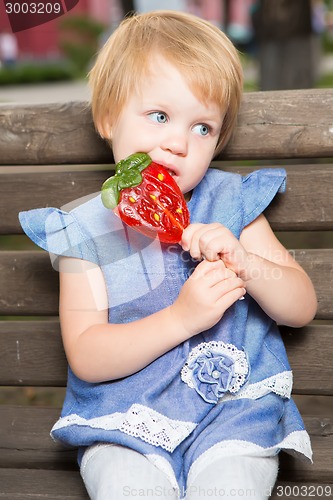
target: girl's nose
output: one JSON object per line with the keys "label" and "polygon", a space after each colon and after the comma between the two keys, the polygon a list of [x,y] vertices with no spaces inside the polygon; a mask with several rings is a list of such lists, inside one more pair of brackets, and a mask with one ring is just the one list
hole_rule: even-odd
{"label": "girl's nose", "polygon": [[182,156],[186,156],[188,149],[188,140],[186,134],[178,132],[178,133],[174,132],[176,133],[170,134],[163,139],[161,144],[161,148],[165,151],[171,152],[172,154]]}

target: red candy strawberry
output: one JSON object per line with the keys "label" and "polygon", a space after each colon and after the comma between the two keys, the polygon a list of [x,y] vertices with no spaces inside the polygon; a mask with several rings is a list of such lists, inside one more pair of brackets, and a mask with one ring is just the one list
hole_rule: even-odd
{"label": "red candy strawberry", "polygon": [[147,236],[154,238],[158,235],[160,241],[167,243],[175,243],[180,241],[183,230],[189,225],[189,212],[183,195],[174,179],[164,167],[152,161],[148,154],[142,153],[136,153],[121,161],[116,166],[115,175],[106,180],[102,187],[102,201],[106,208],[113,209],[125,223]]}

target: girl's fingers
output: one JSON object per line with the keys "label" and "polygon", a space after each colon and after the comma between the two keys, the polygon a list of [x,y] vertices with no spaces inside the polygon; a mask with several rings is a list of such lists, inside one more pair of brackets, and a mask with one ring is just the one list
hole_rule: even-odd
{"label": "girl's fingers", "polygon": [[230,307],[236,302],[239,300],[243,299],[246,292],[244,288],[235,288],[224,295],[218,300],[218,304],[221,309],[225,311]]}
{"label": "girl's fingers", "polygon": [[236,274],[234,272],[226,268],[222,260],[211,262],[207,260],[202,260],[196,267],[191,277],[195,279],[203,278],[210,279],[211,281],[215,280],[217,282],[226,277],[230,277]]}
{"label": "girl's fingers", "polygon": [[215,300],[219,300],[222,297],[230,293],[231,292],[235,291],[239,292],[241,298],[246,292],[243,281],[237,277],[229,277],[217,283],[212,286],[212,290],[215,296]]}
{"label": "girl's fingers", "polygon": [[210,261],[202,261],[197,267],[191,277],[192,280],[201,280],[200,286],[213,290],[213,300],[217,300],[220,296],[234,288],[243,288],[245,283],[231,270],[225,267],[222,261],[208,262]]}
{"label": "girl's fingers", "polygon": [[210,224],[192,224],[185,229],[181,243],[182,243],[183,249],[189,251],[192,257],[197,260],[204,258],[210,261],[215,261],[220,259],[219,255],[222,250],[221,242],[226,240],[227,231],[225,227],[218,223],[214,223]]}
{"label": "girl's fingers", "polygon": [[186,228],[185,228],[182,235],[181,242],[180,242],[182,247],[185,251],[189,251],[191,246],[191,242],[194,234],[198,229],[204,226],[204,224],[198,223],[193,223],[195,224],[191,224]]}
{"label": "girl's fingers", "polygon": [[193,224],[187,227],[183,234],[182,243],[183,249],[188,251],[193,259],[200,260],[204,257],[201,252],[199,243],[202,232],[203,234],[206,230],[206,225],[202,224]]}

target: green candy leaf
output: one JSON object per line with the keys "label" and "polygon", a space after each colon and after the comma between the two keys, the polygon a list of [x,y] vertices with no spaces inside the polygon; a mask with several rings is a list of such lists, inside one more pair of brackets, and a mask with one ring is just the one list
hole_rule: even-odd
{"label": "green candy leaf", "polygon": [[115,171],[115,175],[107,179],[102,186],[102,193],[101,193],[103,205],[107,208],[114,209],[119,202],[121,189],[138,186],[142,181],[142,177],[141,173],[152,161],[149,155],[142,153],[136,153],[117,163]]}
{"label": "green candy leaf", "polygon": [[145,153],[136,153],[131,155],[126,159],[122,161],[123,163],[122,168],[125,169],[137,169],[141,172],[147,167],[149,166],[152,161],[149,155]]}
{"label": "green candy leaf", "polygon": [[117,206],[118,202],[119,202],[120,194],[118,187],[118,179],[114,176],[110,178],[103,184],[101,194],[101,198],[103,203],[106,208],[113,209]]}
{"label": "green candy leaf", "polygon": [[121,192],[121,190],[129,187],[133,187],[139,185],[142,181],[142,175],[138,169],[133,169],[118,177],[119,178],[118,183],[118,188]]}

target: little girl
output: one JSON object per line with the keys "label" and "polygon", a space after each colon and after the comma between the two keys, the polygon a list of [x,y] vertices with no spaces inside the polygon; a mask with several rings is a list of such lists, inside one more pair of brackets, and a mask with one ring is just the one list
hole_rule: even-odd
{"label": "little girl", "polygon": [[99,134],[109,142],[116,162],[136,152],[143,152],[168,169],[187,199],[191,220],[179,244],[164,244],[135,232],[103,205],[99,194],[75,203],[70,209],[44,208],[19,214],[23,229],[34,242],[58,257],[60,274],[60,316],[63,341],[69,364],[68,387],[61,417],[51,430],[54,439],[78,447],[82,476],[91,499],[119,499],[133,496],[191,500],[207,497],[268,499],[275,483],[280,449],[312,458],[309,438],[291,395],[292,374],[276,323],[299,327],[309,322],[316,312],[316,298],[310,279],[276,238],[262,213],[277,193],[284,190],[286,178],[284,169],[263,169],[245,177],[208,168],[214,155],[226,145],[235,127],[242,91],[242,72],[237,52],[225,35],[215,26],[191,15],[169,11],[157,11],[125,19],[103,47],[90,74],[93,119]]}

